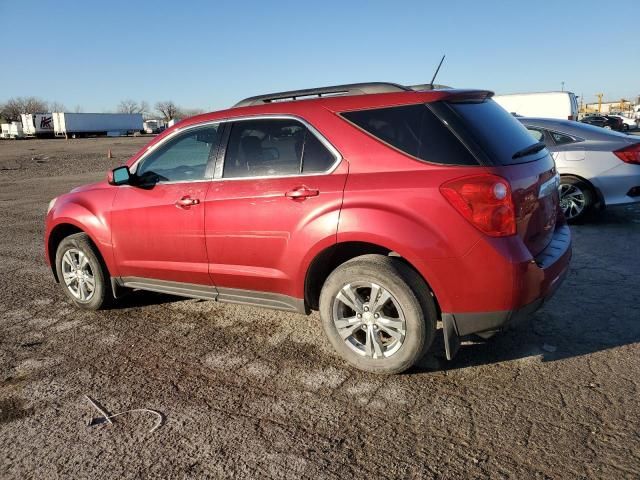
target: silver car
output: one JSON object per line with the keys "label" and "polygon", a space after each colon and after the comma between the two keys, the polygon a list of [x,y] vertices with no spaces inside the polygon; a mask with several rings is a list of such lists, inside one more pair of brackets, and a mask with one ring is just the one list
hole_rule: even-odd
{"label": "silver car", "polygon": [[544,143],[551,152],[555,160],[558,172],[561,176],[560,185],[561,206],[567,219],[572,222],[583,220],[593,210],[610,206],[640,202],[640,137],[624,134],[577,122],[564,120],[529,118],[517,118],[530,132],[535,139]]}

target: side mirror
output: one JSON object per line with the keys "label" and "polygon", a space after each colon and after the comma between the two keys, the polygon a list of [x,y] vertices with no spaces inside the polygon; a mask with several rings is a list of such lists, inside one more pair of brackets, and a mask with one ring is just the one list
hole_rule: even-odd
{"label": "side mirror", "polygon": [[109,184],[116,186],[129,184],[131,179],[131,174],[130,174],[128,166],[121,166],[116,168],[109,172],[107,178]]}

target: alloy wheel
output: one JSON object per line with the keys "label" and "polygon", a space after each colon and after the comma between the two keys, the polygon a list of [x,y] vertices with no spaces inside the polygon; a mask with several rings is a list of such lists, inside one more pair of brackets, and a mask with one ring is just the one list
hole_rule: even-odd
{"label": "alloy wheel", "polygon": [[369,282],[353,282],[343,286],[334,299],[333,306],[333,322],[341,338],[349,348],[358,354],[370,358],[379,359],[391,356],[402,346],[406,335],[406,323],[404,314],[397,300],[388,290],[377,284]]}
{"label": "alloy wheel", "polygon": [[584,210],[586,203],[586,199],[584,193],[577,185],[565,183],[560,185],[560,205],[566,218],[571,219],[578,217]]}
{"label": "alloy wheel", "polygon": [[70,293],[77,299],[83,302],[87,302],[91,300],[95,291],[96,281],[88,258],[83,252],[75,248],[71,248],[64,252],[61,260],[62,274],[65,284]]}

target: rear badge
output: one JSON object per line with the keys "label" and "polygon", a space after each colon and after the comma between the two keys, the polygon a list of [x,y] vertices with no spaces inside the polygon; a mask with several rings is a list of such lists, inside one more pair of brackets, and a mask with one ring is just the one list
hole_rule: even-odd
{"label": "rear badge", "polygon": [[540,186],[538,198],[542,198],[548,196],[553,192],[558,190],[560,183],[560,177],[557,173],[555,175]]}

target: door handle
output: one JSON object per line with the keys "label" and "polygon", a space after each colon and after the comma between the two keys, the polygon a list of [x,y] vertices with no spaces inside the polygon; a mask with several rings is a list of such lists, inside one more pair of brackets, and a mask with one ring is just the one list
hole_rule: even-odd
{"label": "door handle", "polygon": [[310,197],[319,196],[319,189],[312,189],[305,186],[300,186],[285,193],[285,196],[292,199],[304,199]]}
{"label": "door handle", "polygon": [[184,196],[175,202],[175,205],[180,208],[187,208],[191,206],[197,205],[201,202],[200,201],[199,199],[195,199],[188,196]]}

